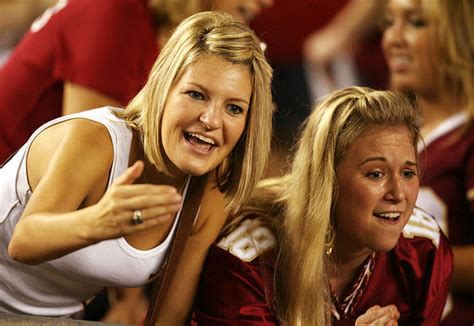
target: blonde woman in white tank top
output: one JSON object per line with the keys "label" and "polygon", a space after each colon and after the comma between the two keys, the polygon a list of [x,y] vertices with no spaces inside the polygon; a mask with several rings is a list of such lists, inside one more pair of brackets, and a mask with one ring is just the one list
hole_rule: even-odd
{"label": "blonde woman in white tank top", "polygon": [[49,316],[71,316],[81,312],[84,303],[103,287],[136,287],[150,282],[162,266],[190,175],[210,175],[195,224],[170,292],[159,320],[162,324],[183,322],[191,305],[201,266],[208,248],[225,222],[226,210],[233,210],[245,202],[263,173],[270,144],[272,107],[270,87],[272,71],[260,47],[260,41],[246,25],[224,13],[204,12],[184,20],[161,52],[143,89],[124,109],[102,108],[58,119],[41,127],[30,139],[0,170],[0,311]]}

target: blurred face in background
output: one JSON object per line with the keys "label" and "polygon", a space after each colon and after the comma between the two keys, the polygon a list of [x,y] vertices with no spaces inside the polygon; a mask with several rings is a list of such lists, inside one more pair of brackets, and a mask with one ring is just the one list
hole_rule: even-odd
{"label": "blurred face in background", "polygon": [[395,89],[402,91],[412,91],[422,95],[428,96],[437,92],[439,85],[439,80],[438,71],[436,67],[436,59],[434,43],[433,22],[429,21],[426,15],[423,11],[419,0],[388,0],[385,10],[385,28],[382,41],[382,47],[390,72],[391,86]]}
{"label": "blurred face in background", "polygon": [[213,0],[213,9],[227,12],[231,14],[235,17],[247,23],[248,23],[261,13],[262,10],[273,5],[273,0]]}

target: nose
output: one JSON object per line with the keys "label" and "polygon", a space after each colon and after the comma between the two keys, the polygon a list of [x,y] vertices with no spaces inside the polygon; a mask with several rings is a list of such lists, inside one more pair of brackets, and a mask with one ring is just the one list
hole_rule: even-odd
{"label": "nose", "polygon": [[399,46],[403,44],[405,39],[404,36],[404,27],[401,23],[395,22],[391,25],[391,26],[387,27],[384,31],[382,40],[384,47],[391,46]]}
{"label": "nose", "polygon": [[401,182],[400,177],[394,176],[396,177],[393,177],[388,181],[386,195],[385,193],[384,199],[395,204],[402,202],[405,198],[405,192]]}
{"label": "nose", "polygon": [[202,111],[199,117],[199,121],[203,124],[207,131],[218,129],[222,126],[222,118],[221,114],[222,114],[220,109],[213,105],[209,105]]}

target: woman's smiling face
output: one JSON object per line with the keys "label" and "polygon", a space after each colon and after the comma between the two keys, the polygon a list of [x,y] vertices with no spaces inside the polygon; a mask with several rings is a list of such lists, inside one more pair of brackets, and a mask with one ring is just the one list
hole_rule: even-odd
{"label": "woman's smiling face", "polygon": [[436,91],[439,83],[439,70],[436,63],[436,55],[434,43],[433,22],[429,21],[427,15],[423,11],[419,0],[389,0],[385,10],[385,28],[382,40],[382,47],[386,61],[389,67],[392,86],[396,89],[403,91],[413,91],[422,94],[428,94]]}
{"label": "woman's smiling face", "polygon": [[162,121],[161,141],[168,160],[168,168],[172,171],[195,175],[202,175],[216,168],[231,152],[239,140],[245,128],[248,111],[250,107],[252,91],[252,78],[248,66],[232,63],[214,55],[204,55],[186,69],[180,79],[176,81],[171,90],[165,106]]}

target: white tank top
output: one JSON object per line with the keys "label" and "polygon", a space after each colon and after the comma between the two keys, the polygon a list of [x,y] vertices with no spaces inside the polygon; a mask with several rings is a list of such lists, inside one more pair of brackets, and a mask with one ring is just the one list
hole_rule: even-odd
{"label": "white tank top", "polygon": [[[38,129],[29,140],[4,167],[0,169],[0,312],[8,312],[47,316],[68,316],[83,310],[83,302],[91,298],[104,287],[136,287],[150,282],[163,265],[168,247],[175,231],[177,218],[165,242],[150,250],[138,250],[128,244],[124,238],[103,241],[50,261],[35,266],[31,266],[14,261],[9,256],[7,250],[14,228],[21,216],[31,194],[27,180],[26,155],[32,142],[38,134],[50,126],[74,118],[83,118],[99,122],[106,127],[112,140],[114,151],[114,158],[110,173],[108,187],[128,166],[132,134],[131,130],[124,121],[116,117],[112,112],[115,108],[100,108],[62,117],[49,122]],[[185,197],[188,186],[188,181],[183,192]]]}

